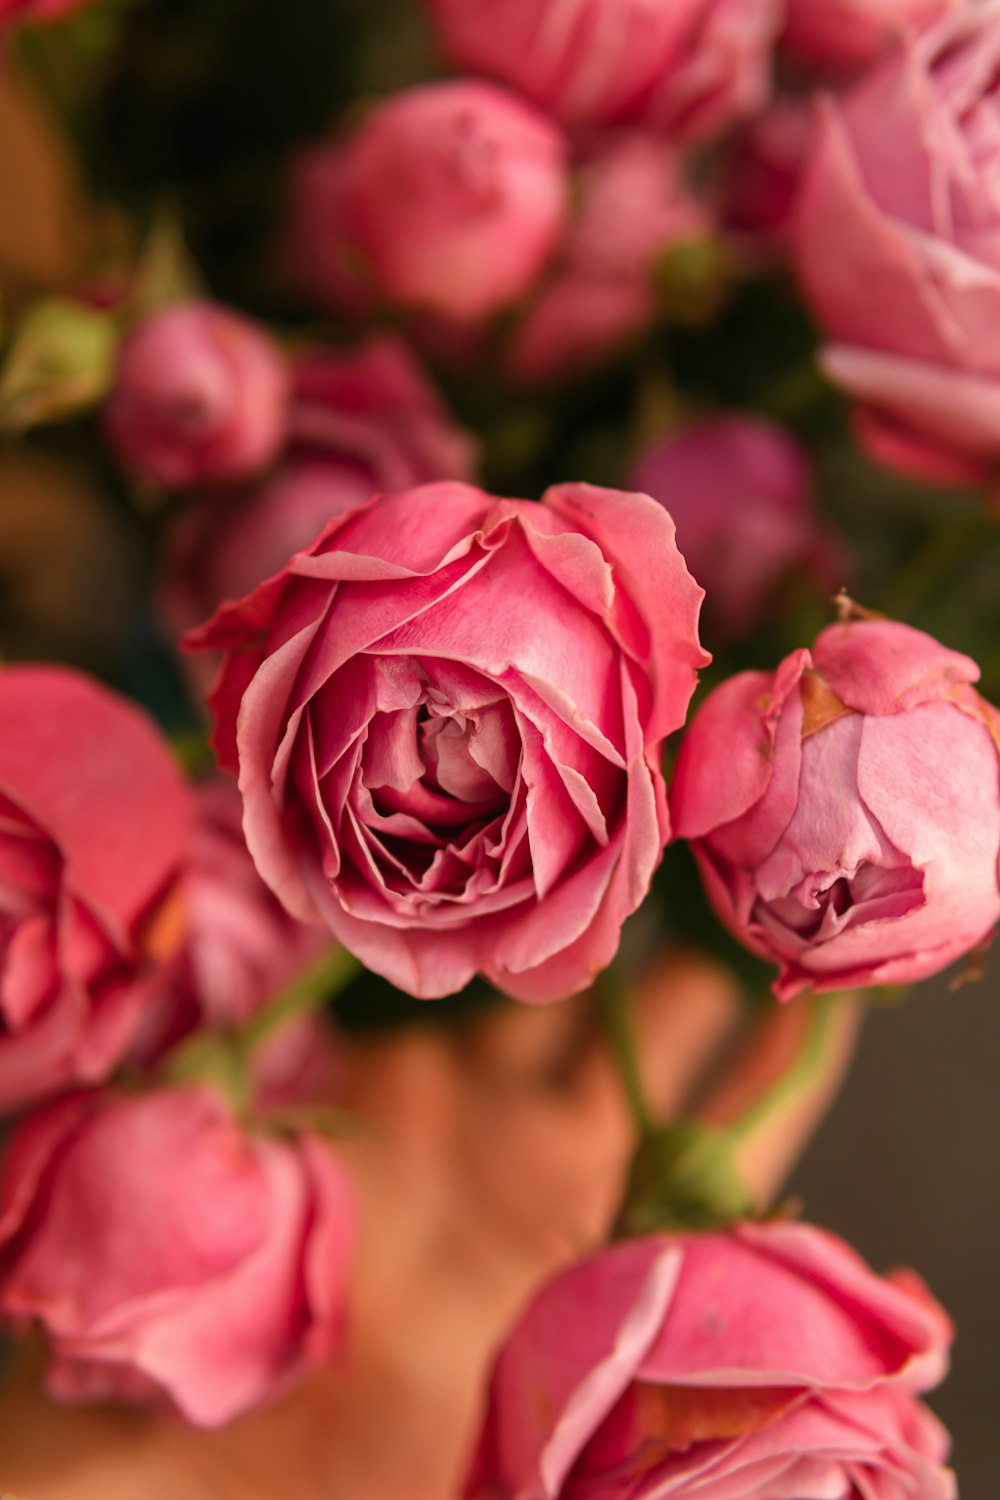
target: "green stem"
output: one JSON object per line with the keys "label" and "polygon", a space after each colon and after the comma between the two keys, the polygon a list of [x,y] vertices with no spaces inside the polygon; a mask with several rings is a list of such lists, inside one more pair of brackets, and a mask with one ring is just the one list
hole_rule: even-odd
{"label": "green stem", "polygon": [[808,1010],[807,1024],[795,1058],[782,1072],[770,1087],[764,1089],[738,1118],[727,1125],[727,1129],[736,1144],[742,1143],[772,1115],[781,1111],[788,1102],[805,1093],[822,1069],[826,1055],[828,1039],[834,1030],[840,997],[835,994],[811,997],[805,1003]]}
{"label": "green stem", "polygon": [[638,1138],[641,1142],[653,1132],[654,1123],[642,1085],[629,1003],[619,967],[615,963],[597,979],[596,989],[604,1025],[613,1050],[623,1088]]}
{"label": "green stem", "polygon": [[343,948],[335,947],[284,989],[248,1022],[242,1033],[242,1041],[247,1051],[252,1051],[272,1035],[274,1031],[298,1016],[320,1008],[347,986],[362,969],[360,962]]}

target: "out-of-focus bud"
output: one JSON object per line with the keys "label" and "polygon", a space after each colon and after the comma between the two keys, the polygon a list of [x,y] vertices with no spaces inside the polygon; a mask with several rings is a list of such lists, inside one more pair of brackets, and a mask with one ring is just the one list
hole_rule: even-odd
{"label": "out-of-focus bud", "polygon": [[105,414],[109,440],[125,465],[139,476],[171,488],[184,488],[200,483],[229,482],[248,477],[272,459],[285,437],[290,379],[283,357],[262,329],[234,311],[202,300],[172,305],[144,320],[123,342]]}
{"label": "out-of-focus bud", "polygon": [[499,78],[527,94],[570,126],[597,126],[640,123],[686,138],[710,136],[762,106],[770,89],[770,50],[783,17],[781,0],[675,0],[656,4],[646,0],[583,0],[568,7],[559,0],[426,0],[447,51],[461,66]]}
{"label": "out-of-focus bud", "polygon": [[528,104],[494,85],[471,81],[454,81],[411,88],[376,107],[346,142],[323,145],[301,157],[293,179],[290,243],[299,253],[299,274],[315,293],[338,309],[358,310],[369,294],[461,323],[481,321],[526,294],[559,243],[568,195],[565,143],[556,126]]}
{"label": "out-of-focus bud", "polygon": [[812,500],[811,479],[805,454],[790,435],[760,418],[732,416],[705,420],[651,444],[639,457],[629,476],[629,487],[651,495],[665,506],[676,524],[678,544],[693,575],[707,592],[704,610],[709,644],[734,639],[758,626],[780,587],[795,573],[805,573],[818,585],[833,589],[844,580],[836,576],[842,565],[840,551],[818,516]]}
{"label": "out-of-focus bud", "polygon": [[[437,479],[472,479],[475,466],[474,442],[459,427],[404,345],[389,337],[375,337],[353,351],[309,353],[293,367],[293,397],[289,420],[289,440],[279,471],[254,491],[195,497],[175,521],[169,533],[159,603],[170,633],[177,636],[208,617],[224,599],[238,598],[284,566],[293,554],[310,544],[333,516],[368,499],[375,491],[392,492]],[[205,665],[199,657],[192,665],[195,670]]]}
{"label": "out-of-focus bud", "polygon": [[674,148],[647,132],[631,131],[608,137],[582,165],[579,181],[579,207],[555,275],[532,302],[514,336],[510,360],[515,374],[526,381],[543,380],[598,362],[644,331],[654,320],[657,310],[657,264],[674,249],[706,241],[712,223],[708,209],[696,200],[685,182],[682,157]]}
{"label": "out-of-focus bud", "polygon": [[762,250],[782,244],[788,230],[799,181],[814,133],[816,119],[814,98],[791,94],[780,96],[734,140],[725,165],[725,214],[726,226],[758,248],[757,242],[763,241]]}
{"label": "out-of-focus bud", "polygon": [[675,833],[692,841],[709,896],[722,920],[749,948],[781,966],[774,990],[784,1000],[800,992],[907,983],[932,975],[990,938],[1000,914],[1000,716],[970,686],[980,676],[975,663],[905,625],[882,620],[854,620],[826,628],[811,650],[794,651],[773,674],[747,671],[730,679],[709,695],[684,738],[671,791]]}
{"label": "out-of-focus bud", "polygon": [[941,17],[960,0],[788,0],[787,22],[781,40],[781,48],[814,71],[833,74],[863,68],[906,33],[923,30]]}
{"label": "out-of-focus bud", "polygon": [[65,418],[96,404],[103,398],[110,384],[119,331],[111,314],[67,298],[51,298],[32,305],[18,323],[0,373],[0,429],[17,430]]}
{"label": "out-of-focus bud", "polygon": [[1000,135],[994,127],[1000,92],[996,61],[1000,40],[1000,4],[988,2],[966,6],[886,61],[845,98],[825,101],[802,179],[793,225],[795,263],[808,301],[830,339],[821,358],[826,374],[857,402],[862,440],[877,459],[932,481],[982,482],[1000,457],[1000,206],[989,187],[1000,166]]}

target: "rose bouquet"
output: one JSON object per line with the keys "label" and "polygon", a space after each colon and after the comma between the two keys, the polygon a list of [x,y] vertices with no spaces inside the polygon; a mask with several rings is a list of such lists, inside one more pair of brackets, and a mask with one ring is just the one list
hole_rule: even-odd
{"label": "rose bouquet", "polygon": [[36,1500],[212,1494],[223,1500],[954,1500],[949,1436],[925,1399],[946,1374],[953,1327],[914,1271],[879,1273],[781,1191],[847,1070],[863,1010],[934,976],[983,977],[1000,911],[997,241],[1000,0],[390,0],[230,4],[230,0],[0,1],[1,81],[18,127],[38,133],[38,181],[71,223],[56,268],[23,251],[0,169],[0,540],[0,1483]]}

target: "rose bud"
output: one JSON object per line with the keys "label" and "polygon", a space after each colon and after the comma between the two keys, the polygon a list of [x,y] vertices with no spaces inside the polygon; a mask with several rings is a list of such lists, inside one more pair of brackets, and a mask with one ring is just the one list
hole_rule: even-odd
{"label": "rose bud", "polygon": [[129,1097],[107,1092],[66,1097],[26,1121],[10,1141],[0,1178],[0,1311],[17,1326],[37,1320],[51,1345],[48,1392],[58,1400],[122,1400],[172,1404],[190,1423],[219,1426],[255,1404],[280,1394],[302,1373],[325,1362],[340,1340],[355,1225],[353,1190],[330,1145],[313,1135],[275,1138],[244,1132],[213,1089],[189,1086]]}
{"label": "rose bud", "polygon": [[460,66],[496,77],[520,90],[571,127],[643,123],[687,138],[710,136],[762,106],[770,91],[770,51],[782,19],[782,0],[674,0],[669,4],[650,4],[648,0],[582,0],[567,10],[560,0],[426,0],[447,52]]}
{"label": "rose bud", "polygon": [[224,599],[239,598],[284,565],[288,557],[313,541],[332,516],[368,499],[374,492],[401,490],[435,479],[471,479],[475,465],[473,442],[457,425],[403,344],[388,337],[375,337],[352,352],[311,354],[296,363],[286,451],[277,474],[252,493],[200,495],[178,516],[168,537],[160,599],[161,610],[171,634],[176,636],[209,616]]}
{"label": "rose bud", "polygon": [[831,626],[820,634],[813,649],[793,652],[774,673],[744,672],[722,684],[705,701],[682,745],[670,798],[678,836],[690,839],[710,897],[721,919],[749,948],[781,966],[774,992],[784,1000],[802,991],[906,983],[932,975],[989,938],[1000,913],[997,858],[1000,851],[1000,715],[969,686],[979,677],[977,665],[918,631],[890,621],[860,620]]}
{"label": "rose bud", "polygon": [[682,723],[704,654],[696,641],[700,591],[683,566],[666,512],[648,498],[574,484],[551,489],[540,503],[494,498],[470,486],[444,482],[372,501],[333,520],[319,539],[243,601],[226,606],[188,641],[227,652],[213,701],[219,759],[240,774],[246,837],[259,871],[294,916],[327,923],[344,946],[398,987],[425,998],[459,991],[478,971],[518,999],[552,1000],[584,988],[613,957],[623,921],[642,901],[669,831],[660,767],[663,738]]}
{"label": "rose bud", "polygon": [[[461,323],[478,323],[526,294],[559,243],[568,196],[565,142],[556,127],[530,105],[493,85],[472,81],[452,81],[410,88],[374,108],[345,144],[324,144],[302,157],[293,180],[291,242],[312,248],[299,269],[319,296],[328,296],[337,310],[363,296],[365,286],[386,300]],[[315,247],[326,240],[326,259],[317,266]]]}
{"label": "rose bud", "polygon": [[945,1372],[951,1329],[946,1316],[911,1272],[879,1277],[842,1241],[810,1225],[775,1222],[739,1225],[727,1232],[659,1235],[622,1242],[561,1274],[536,1296],[501,1349],[493,1372],[486,1422],[465,1500],[585,1500],[752,1500],[846,1500],[864,1495],[913,1500],[955,1500],[955,1476],[944,1467],[948,1435],[913,1393],[934,1386]]}
{"label": "rose bud", "polygon": [[1000,32],[1000,9],[990,4],[964,7],[874,71],[846,99],[825,101],[802,182],[793,229],[796,268],[814,313],[832,341],[821,355],[825,373],[857,401],[862,439],[875,458],[929,480],[976,482],[986,477],[1000,454],[1000,217],[985,187],[1000,156],[1000,137],[992,128],[1000,87],[994,63]]}
{"label": "rose bud", "polygon": [[177,490],[200,483],[229,482],[252,475],[273,458],[285,436],[290,381],[284,359],[263,331],[238,313],[209,302],[187,302],[170,306],[146,319],[124,340],[105,414],[108,439],[123,463],[138,476]]}
{"label": "rose bud", "polygon": [[735,138],[725,160],[723,189],[726,225],[742,242],[751,255],[777,250],[784,252],[799,183],[817,123],[813,97],[782,94]]}
{"label": "rose bud", "polygon": [[174,953],[182,935],[178,879],[188,851],[192,815],[187,787],[151,723],[134,707],[76,672],[54,667],[13,666],[0,669],[0,1112],[9,1111],[74,1082],[101,1082],[123,1058],[163,981],[162,960]]}
{"label": "rose bud", "polygon": [[811,477],[805,453],[789,434],[759,418],[735,416],[707,419],[651,444],[638,458],[629,476],[630,487],[653,496],[669,510],[677,528],[677,542],[692,573],[706,589],[705,617],[711,633],[719,641],[736,639],[755,628],[775,601],[778,589],[794,575],[808,575],[819,585],[834,590],[842,581],[836,547],[824,531],[813,503]]}
{"label": "rose bud", "polygon": [[816,72],[836,73],[864,68],[906,33],[923,30],[942,17],[959,0],[788,0],[787,20],[780,42],[782,50]]}
{"label": "rose bud", "polygon": [[693,198],[684,181],[682,158],[672,146],[647,133],[630,131],[608,138],[582,166],[578,187],[579,211],[568,235],[558,270],[530,305],[515,335],[510,359],[515,375],[524,380],[544,380],[601,360],[653,324],[656,314],[655,272],[658,259],[673,246],[707,235],[711,227],[710,213]]}

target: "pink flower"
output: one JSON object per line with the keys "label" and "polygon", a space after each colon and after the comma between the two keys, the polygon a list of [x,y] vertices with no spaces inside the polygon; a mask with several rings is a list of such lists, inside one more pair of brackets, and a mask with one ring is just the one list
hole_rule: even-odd
{"label": "pink flower", "polygon": [[678,836],[691,839],[711,899],[723,921],[753,950],[781,965],[775,992],[784,1000],[804,990],[907,983],[935,974],[974,946],[987,942],[1000,915],[997,856],[1000,851],[1000,717],[969,685],[980,676],[976,664],[907,626],[885,621],[855,621],[826,628],[812,649],[793,652],[774,673],[744,672],[722,684],[705,701],[682,745],[670,799]]}
{"label": "pink flower", "polygon": [[780,44],[792,55],[812,68],[833,73],[864,67],[906,33],[922,30],[941,18],[959,0],[788,0],[788,16]]}
{"label": "pink flower", "polygon": [[339,1343],[355,1224],[353,1192],[331,1149],[316,1136],[272,1138],[244,1133],[216,1093],[199,1085],[130,1097],[108,1093],[68,1096],[26,1121],[9,1144],[0,1181],[0,1310],[13,1322],[39,1321],[51,1344],[48,1389],[58,1400],[169,1400],[192,1423],[214,1427],[282,1391],[296,1376],[326,1360]]}
{"label": "pink flower", "polygon": [[809,1225],[773,1222],[713,1233],[663,1234],[622,1242],[563,1273],[541,1291],[519,1321],[497,1358],[479,1452],[466,1491],[467,1500],[767,1500],[801,1497],[906,1496],[908,1500],[955,1500],[954,1476],[942,1466],[949,1446],[944,1430],[913,1394],[935,1385],[945,1372],[951,1329],[946,1316],[912,1272],[879,1277],[842,1241]]}
{"label": "pink flower", "polygon": [[524,380],[543,380],[604,358],[650,325],[656,316],[655,268],[658,257],[677,243],[705,235],[710,229],[710,215],[693,197],[684,183],[682,160],[674,148],[647,133],[632,131],[608,137],[583,165],[579,183],[579,209],[564,246],[559,269],[529,307],[515,335],[511,358],[515,373]]}
{"label": "pink flower", "polygon": [[679,559],[667,513],[646,498],[574,484],[551,489],[542,504],[494,498],[468,486],[441,483],[382,498],[332,520],[323,536],[245,600],[226,607],[190,641],[228,653],[213,700],[219,758],[240,775],[248,843],[260,873],[296,917],[327,923],[344,946],[404,990],[430,998],[457,991],[478,972],[520,999],[547,1000],[582,989],[614,954],[622,921],[641,903],[669,830],[660,767],[663,738],[682,723],[703,655],[696,639],[699,590]]}
{"label": "pink flower", "polygon": [[803,169],[816,130],[816,113],[811,96],[781,95],[734,140],[725,165],[726,224],[740,236],[761,237],[765,245],[751,243],[751,250],[774,248],[783,250]]}
{"label": "pink flower", "polygon": [[948,21],[915,41],[879,68],[843,101],[826,101],[802,182],[794,229],[797,266],[806,295],[832,342],[823,353],[823,369],[858,402],[863,440],[877,458],[930,479],[974,481],[983,477],[1000,454],[1000,201],[996,188],[1000,141],[997,130],[1000,6],[990,3],[962,8]]}
{"label": "pink flower", "polygon": [[763,105],[770,88],[770,50],[781,22],[781,0],[603,0],[426,0],[447,51],[461,66],[496,77],[521,90],[570,126],[643,123],[687,138],[711,135]]}
{"label": "pink flower", "polygon": [[148,1015],[133,1051],[145,1062],[158,1058],[165,1048],[199,1027],[239,1028],[331,947],[329,933],[291,918],[257,874],[242,834],[242,800],[229,778],[218,777],[198,785],[194,792],[196,820],[185,887],[188,915],[183,944],[165,982],[161,1004]]}
{"label": "pink flower", "polygon": [[0,23],[23,21],[54,21],[87,3],[89,0],[0,0]]}
{"label": "pink flower", "polygon": [[453,81],[410,88],[376,107],[343,145],[324,144],[301,157],[293,181],[291,240],[300,276],[338,310],[364,308],[366,287],[387,300],[463,323],[480,322],[526,293],[559,243],[567,201],[566,146],[557,128],[531,106],[493,85],[472,81]]}
{"label": "pink flower", "polygon": [[290,381],[284,360],[265,334],[248,320],[233,311],[208,302],[189,302],[172,305],[143,321],[124,341],[105,413],[108,438],[124,464],[140,476],[174,488],[246,478],[270,461],[284,439]]}
{"label": "pink flower", "polygon": [[629,476],[630,487],[651,495],[669,510],[677,527],[678,544],[692,573],[707,590],[705,614],[719,640],[734,639],[756,627],[774,601],[778,588],[795,573],[807,574],[833,591],[841,582],[835,546],[824,532],[812,500],[811,477],[805,454],[789,435],[769,423],[753,417],[729,416],[701,421],[651,445],[639,457]]}
{"label": "pink flower", "polygon": [[79,674],[56,667],[9,666],[0,671],[0,1111],[11,1110],[75,1081],[99,1083],[124,1056],[163,980],[162,958],[173,953],[181,936],[177,880],[188,851],[191,817],[188,793],[168,751],[143,713]]}
{"label": "pink flower", "polygon": [[311,354],[296,363],[287,444],[278,473],[254,492],[201,495],[178,517],[168,538],[159,603],[172,634],[179,635],[211,614],[223,600],[240,598],[315,539],[331,517],[368,499],[374,492],[402,490],[434,479],[470,479],[475,467],[474,443],[457,425],[403,344],[395,339],[379,335],[350,352]]}

